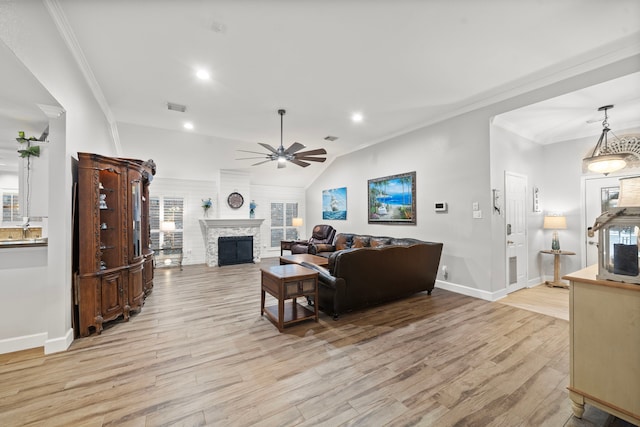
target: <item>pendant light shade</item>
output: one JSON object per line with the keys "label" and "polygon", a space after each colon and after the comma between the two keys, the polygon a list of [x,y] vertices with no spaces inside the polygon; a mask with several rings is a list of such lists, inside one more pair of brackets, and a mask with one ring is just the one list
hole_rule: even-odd
{"label": "pendant light shade", "polygon": [[627,166],[628,153],[615,152],[608,143],[608,133],[610,130],[608,120],[607,110],[613,108],[613,105],[607,105],[599,108],[598,111],[604,111],[604,120],[602,123],[603,127],[602,131],[591,156],[584,158],[583,162],[587,167],[589,171],[606,175],[624,168]]}

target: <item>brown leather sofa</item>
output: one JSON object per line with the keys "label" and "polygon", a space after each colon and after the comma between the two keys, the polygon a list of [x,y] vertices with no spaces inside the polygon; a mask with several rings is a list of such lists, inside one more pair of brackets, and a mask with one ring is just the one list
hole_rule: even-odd
{"label": "brown leather sofa", "polygon": [[430,295],[434,286],[443,247],[442,243],[429,242],[408,238],[398,238],[340,233],[336,236],[335,251],[330,254],[328,270],[312,264],[302,264],[319,272],[319,308],[337,318],[341,314],[349,311],[383,303],[425,291]]}

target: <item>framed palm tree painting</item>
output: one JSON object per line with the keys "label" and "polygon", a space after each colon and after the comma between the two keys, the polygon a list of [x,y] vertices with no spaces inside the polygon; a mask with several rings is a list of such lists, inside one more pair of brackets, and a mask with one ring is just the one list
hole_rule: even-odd
{"label": "framed palm tree painting", "polygon": [[416,224],[416,171],[406,173],[368,180],[368,223],[385,223]]}

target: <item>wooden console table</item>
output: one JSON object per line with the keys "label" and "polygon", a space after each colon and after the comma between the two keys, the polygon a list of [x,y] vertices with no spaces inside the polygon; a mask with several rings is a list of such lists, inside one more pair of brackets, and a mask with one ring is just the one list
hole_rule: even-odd
{"label": "wooden console table", "polygon": [[548,287],[552,287],[569,288],[568,284],[561,282],[559,277],[560,263],[560,255],[575,255],[575,252],[558,250],[542,250],[539,252],[546,254],[554,254],[554,280],[551,282],[546,280],[545,283]]}
{"label": "wooden console table", "polygon": [[[261,269],[261,315],[266,314],[282,333],[284,326],[294,323],[313,318],[318,322],[318,308],[316,303],[312,310],[295,302],[297,297],[313,297],[313,301],[318,301],[318,272],[296,264],[286,264]],[[266,291],[278,300],[277,306],[265,307],[265,295]],[[285,300],[292,300],[290,303]]]}
{"label": "wooden console table", "polygon": [[638,319],[640,319],[640,285],[596,279],[597,264],[566,276],[571,283],[570,292],[570,384],[568,388],[574,415],[579,418],[583,416],[585,402],[636,425],[640,425],[640,332],[638,328]]}

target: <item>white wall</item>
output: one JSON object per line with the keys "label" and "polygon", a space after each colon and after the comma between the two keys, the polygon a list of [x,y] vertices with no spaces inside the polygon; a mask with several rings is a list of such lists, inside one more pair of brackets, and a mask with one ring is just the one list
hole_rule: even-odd
{"label": "white wall", "polygon": [[[528,248],[527,275],[529,287],[538,284],[546,279],[543,273],[549,270],[543,272],[541,262],[546,260],[541,257],[540,250],[547,247],[544,243],[545,234],[541,231],[545,207],[545,197],[540,198],[540,206],[541,212],[533,212],[533,187],[538,187],[544,196],[546,190],[543,185],[545,181],[545,164],[543,146],[495,125],[491,125],[492,169],[492,182],[502,182],[502,186],[497,188],[502,193],[502,210],[500,214],[494,211],[494,240],[502,239],[503,244],[498,256],[502,255],[503,262],[505,262],[506,252],[506,240],[504,204],[504,177],[505,171],[512,172],[527,176],[528,182],[526,203]],[[499,291],[501,287],[497,286],[493,291]],[[553,265],[550,273],[553,278]]]}
{"label": "white wall", "polygon": [[[409,237],[444,243],[441,265],[447,265],[449,272],[449,281],[486,292],[491,292],[490,251],[488,247],[491,238],[491,216],[489,174],[489,138],[488,119],[486,115],[473,112],[392,139],[337,159],[308,189],[306,199],[307,208],[305,225],[308,232],[314,224],[329,223],[340,232],[350,232],[399,237]],[[384,225],[367,223],[367,180],[416,170],[416,211],[417,225]],[[330,221],[322,220],[321,190],[347,186],[347,221]],[[477,201],[484,216],[480,219],[472,219],[472,203]],[[434,202],[448,202],[448,213],[435,213]],[[440,270],[437,277],[443,279]]]}
{"label": "white wall", "polygon": [[[28,306],[16,316],[0,311],[0,324],[21,324],[21,328],[10,329],[0,336],[0,353],[17,349],[44,346],[46,353],[65,350],[72,341],[73,335],[71,327],[72,299],[72,253],[71,249],[72,233],[72,214],[73,160],[77,151],[88,151],[106,155],[115,155],[115,149],[111,139],[109,125],[67,48],[43,3],[27,1],[23,2],[12,2],[0,5],[2,28],[0,38],[43,86],[47,89],[66,111],[66,116],[50,122],[49,150],[50,162],[48,186],[49,243],[45,278],[41,273],[42,268],[24,267],[24,271],[0,269],[0,300],[11,300],[13,293],[12,286],[35,286],[31,291],[33,298]],[[38,337],[35,343],[32,337]]]}

